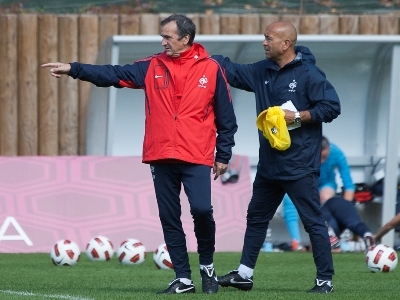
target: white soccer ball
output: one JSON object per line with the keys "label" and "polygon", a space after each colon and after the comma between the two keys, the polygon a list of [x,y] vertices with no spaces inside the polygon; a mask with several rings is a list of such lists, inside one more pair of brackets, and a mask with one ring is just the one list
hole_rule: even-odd
{"label": "white soccer ball", "polygon": [[159,245],[157,249],[155,251],[153,255],[153,259],[155,264],[158,269],[173,269],[173,265],[171,261],[170,256],[166,245],[165,243],[160,245]]}
{"label": "white soccer ball", "polygon": [[385,273],[393,271],[396,267],[398,262],[398,258],[395,250],[392,248],[383,244],[379,244],[370,248],[366,255],[366,260],[367,266],[370,271],[375,273],[380,272]]}
{"label": "white soccer ball", "polygon": [[50,256],[53,263],[57,266],[72,266],[76,264],[79,260],[81,252],[78,246],[75,242],[65,239],[58,241],[51,249]]}
{"label": "white soccer ball", "polygon": [[93,261],[110,261],[114,254],[114,248],[112,243],[107,237],[101,236],[96,236],[91,239],[88,243],[86,249],[86,254],[89,259]]}
{"label": "white soccer ball", "polygon": [[121,243],[121,244],[117,252],[117,255],[119,262],[125,265],[138,265],[144,262],[146,257],[146,249],[145,247],[139,240],[135,239],[128,239]]}

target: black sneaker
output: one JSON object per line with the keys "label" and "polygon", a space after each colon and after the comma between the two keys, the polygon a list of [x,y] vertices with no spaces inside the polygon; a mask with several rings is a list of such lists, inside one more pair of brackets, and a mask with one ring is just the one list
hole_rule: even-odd
{"label": "black sneaker", "polygon": [[209,294],[213,293],[217,293],[218,289],[218,283],[216,273],[214,268],[210,268],[204,267],[204,268],[200,270],[201,279],[202,283],[202,289],[204,293],[208,293]]}
{"label": "black sneaker", "polygon": [[157,293],[158,294],[172,294],[191,293],[195,293],[195,287],[192,283],[188,285],[187,285],[182,282],[181,282],[179,278],[175,279],[169,283],[169,287],[165,290]]}
{"label": "black sneaker", "polygon": [[306,292],[311,293],[332,293],[333,291],[333,286],[329,286],[327,280],[322,280],[316,279],[315,282],[315,286],[311,289]]}
{"label": "black sneaker", "polygon": [[223,287],[228,287],[230,286],[244,291],[248,291],[252,289],[253,285],[253,277],[247,278],[249,279],[244,279],[238,274],[238,270],[232,270],[227,274],[223,276],[217,278],[218,282],[219,285]]}

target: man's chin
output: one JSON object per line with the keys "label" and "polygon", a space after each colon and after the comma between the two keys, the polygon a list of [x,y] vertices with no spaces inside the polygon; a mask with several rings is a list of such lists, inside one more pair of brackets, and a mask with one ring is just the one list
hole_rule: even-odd
{"label": "man's chin", "polygon": [[180,54],[179,53],[167,52],[166,51],[166,55],[170,57],[176,58],[180,57]]}

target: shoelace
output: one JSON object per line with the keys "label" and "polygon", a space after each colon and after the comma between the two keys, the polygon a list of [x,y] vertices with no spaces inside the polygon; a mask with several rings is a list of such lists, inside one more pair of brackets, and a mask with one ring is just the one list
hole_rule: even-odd
{"label": "shoelace", "polygon": [[203,269],[206,273],[208,277],[212,277],[212,276],[214,272],[214,268],[210,268],[204,267]]}

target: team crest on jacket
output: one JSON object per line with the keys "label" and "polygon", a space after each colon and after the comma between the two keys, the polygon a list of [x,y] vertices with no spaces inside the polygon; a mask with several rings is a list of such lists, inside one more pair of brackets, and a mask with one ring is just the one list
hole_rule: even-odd
{"label": "team crest on jacket", "polygon": [[293,92],[297,91],[295,89],[297,85],[297,83],[294,79],[289,85],[289,92]]}
{"label": "team crest on jacket", "polygon": [[199,79],[199,83],[200,83],[198,87],[205,88],[207,87],[204,85],[208,83],[208,80],[204,74],[203,77]]}

